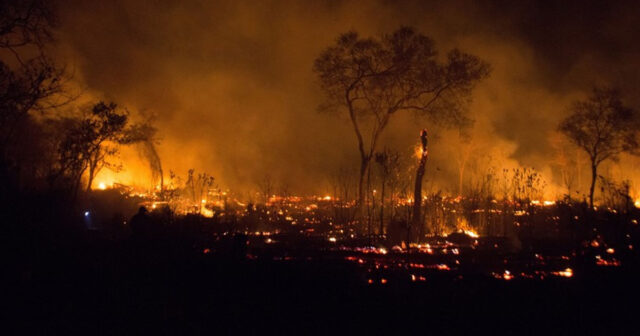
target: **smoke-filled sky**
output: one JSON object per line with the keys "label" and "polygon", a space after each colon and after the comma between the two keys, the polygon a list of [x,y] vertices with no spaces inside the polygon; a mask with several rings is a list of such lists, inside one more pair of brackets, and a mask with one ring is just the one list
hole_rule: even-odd
{"label": "smoke-filled sky", "polygon": [[[475,89],[469,112],[476,120],[473,140],[494,159],[548,171],[551,135],[573,99],[581,98],[596,83],[620,86],[631,105],[639,108],[640,43],[639,2],[585,1],[330,1],[162,1],[156,0],[86,1],[60,1],[59,52],[89,95],[115,101],[131,110],[155,113],[162,140],[158,148],[165,168],[183,174],[191,167],[212,173],[223,186],[248,190],[266,173],[297,192],[324,193],[328,176],[340,166],[357,163],[356,139],[345,116],[316,112],[322,96],[312,68],[314,59],[342,33],[353,29],[364,36],[380,36],[406,24],[433,38],[442,54],[455,47],[479,56],[493,66],[492,75]],[[431,123],[408,115],[393,121],[385,134],[384,145],[404,152],[418,140],[418,131]],[[456,152],[457,132],[445,132],[432,144],[431,165],[445,181],[455,180],[455,164],[448,161]]]}

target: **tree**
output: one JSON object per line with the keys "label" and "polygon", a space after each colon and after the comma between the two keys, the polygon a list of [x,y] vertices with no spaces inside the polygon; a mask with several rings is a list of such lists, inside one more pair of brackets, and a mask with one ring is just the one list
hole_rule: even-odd
{"label": "tree", "polygon": [[114,155],[118,152],[118,145],[126,141],[125,132],[128,120],[128,110],[119,111],[115,103],[109,103],[99,102],[91,108],[91,113],[86,116],[82,123],[83,132],[88,145],[84,154],[87,159],[88,178],[87,187],[87,192],[90,191],[93,180],[99,171],[104,167],[110,165],[106,157]]}
{"label": "tree", "polygon": [[199,173],[196,177],[194,169],[189,169],[188,174],[187,180],[185,186],[190,194],[194,206],[198,214],[200,214],[205,205],[209,191],[214,185],[215,179],[213,176],[206,173]]}
{"label": "tree", "polygon": [[454,49],[448,53],[443,61],[438,59],[434,43],[430,38],[417,32],[413,28],[403,27],[390,34],[377,39],[360,37],[356,32],[348,32],[339,36],[334,45],[325,49],[315,61],[314,69],[326,98],[323,108],[346,110],[356,135],[360,159],[358,194],[358,204],[361,209],[364,202],[364,180],[377,147],[380,137],[393,115],[401,111],[412,111],[443,123],[463,124],[469,122],[464,113],[471,92],[478,81],[486,77],[490,71],[488,64],[476,57]]}
{"label": "tree", "polygon": [[427,132],[425,128],[420,133],[421,143],[420,160],[416,172],[416,176],[414,188],[414,194],[413,213],[411,222],[407,225],[407,243],[411,243],[411,231],[412,227],[418,227],[422,218],[421,214],[422,200],[422,183],[425,171],[425,167],[428,154],[428,150],[427,146],[428,142]]}
{"label": "tree", "polygon": [[[30,113],[34,111],[43,112],[62,105],[74,98],[63,95],[63,69],[57,68],[45,53],[45,45],[52,41],[52,29],[56,20],[51,2],[39,0],[30,1],[0,1],[0,181],[0,189],[4,191],[9,184],[19,188],[21,176],[29,177],[29,173],[23,168],[33,162],[33,158],[26,158],[23,154],[43,145],[45,141],[37,143],[41,139],[33,136],[43,131],[42,126]],[[30,137],[23,137],[27,133]]]}
{"label": "tree", "polygon": [[621,94],[617,89],[605,87],[601,88],[595,87],[586,100],[574,102],[570,108],[571,114],[560,123],[559,130],[570,139],[573,143],[586,152],[590,160],[592,176],[589,194],[589,204],[592,209],[598,166],[605,160],[617,160],[620,153],[627,153],[636,154],[640,144],[638,140],[638,115],[636,111],[624,105],[621,99]]}
{"label": "tree", "polygon": [[86,190],[90,190],[93,179],[102,168],[112,164],[106,160],[119,152],[119,145],[140,140],[129,137],[128,127],[128,111],[119,109],[115,103],[98,102],[88,110],[83,111],[82,115],[48,120],[50,127],[57,135],[53,137],[55,143],[54,147],[57,154],[56,162],[49,176],[49,182],[52,187],[58,185],[60,180],[63,179],[63,186],[70,189],[74,198],[82,182],[83,177],[86,172],[88,180]]}

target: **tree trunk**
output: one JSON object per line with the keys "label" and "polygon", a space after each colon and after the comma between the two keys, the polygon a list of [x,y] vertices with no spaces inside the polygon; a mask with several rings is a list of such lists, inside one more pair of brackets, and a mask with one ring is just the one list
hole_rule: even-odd
{"label": "tree trunk", "polygon": [[[375,195],[371,191],[371,171],[372,170],[368,169],[367,174],[367,197],[366,201],[367,205],[367,233],[369,244],[371,246],[371,241],[373,220],[375,201]],[[370,196],[371,198],[371,202],[367,201]]]}
{"label": "tree trunk", "polygon": [[380,228],[379,235],[382,237],[384,234],[384,200],[386,179],[383,175],[382,181],[382,185],[380,197],[380,201],[381,205],[380,210]]}
{"label": "tree trunk", "polygon": [[597,176],[597,164],[592,163],[592,176],[590,188],[589,199],[589,205],[592,210],[594,206],[593,203],[594,193]]}
{"label": "tree trunk", "polygon": [[88,182],[86,191],[88,194],[91,190],[91,186],[93,181],[95,177],[95,169],[96,167],[94,163],[90,161],[89,166],[88,178]]}
{"label": "tree trunk", "polygon": [[363,213],[363,207],[365,203],[365,192],[364,188],[365,182],[365,176],[368,170],[369,158],[363,156],[361,159],[361,163],[359,179],[358,190],[358,199],[356,211],[357,211],[356,217],[362,217]]}
{"label": "tree trunk", "polygon": [[415,183],[414,194],[413,214],[411,222],[407,229],[407,244],[410,243],[411,237],[411,231],[413,227],[417,227],[421,223],[422,187],[422,182],[425,171],[425,167],[427,158],[427,134],[426,130],[421,131],[422,151],[420,161],[417,170]]}

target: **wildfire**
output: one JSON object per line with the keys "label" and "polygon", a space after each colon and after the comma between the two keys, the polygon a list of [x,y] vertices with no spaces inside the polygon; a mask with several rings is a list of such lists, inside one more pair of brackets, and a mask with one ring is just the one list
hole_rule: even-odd
{"label": "wildfire", "polygon": [[462,217],[459,217],[457,221],[457,228],[458,232],[462,232],[469,236],[473,238],[477,238],[480,236],[479,235],[476,230],[473,229],[469,224],[466,218]]}
{"label": "wildfire", "polygon": [[478,238],[479,236],[476,232],[469,230],[464,230],[463,232],[467,235],[473,238]]}
{"label": "wildfire", "polygon": [[636,199],[634,204],[636,208],[640,208],[640,198]]}
{"label": "wildfire", "polygon": [[551,200],[546,200],[542,201],[538,200],[532,200],[530,201],[531,205],[540,206],[538,205],[547,206],[552,206],[556,204],[556,202]]}
{"label": "wildfire", "polygon": [[99,189],[101,190],[105,190],[107,189],[107,185],[103,182],[100,182],[98,186]]}
{"label": "wildfire", "polygon": [[422,147],[420,146],[416,146],[414,149],[414,154],[416,158],[421,159],[423,156],[428,154],[428,151],[423,151]]}
{"label": "wildfire", "polygon": [[208,218],[212,218],[214,215],[214,211],[207,208],[203,206],[201,210],[201,215]]}
{"label": "wildfire", "polygon": [[557,276],[563,277],[570,278],[573,276],[573,271],[571,268],[567,268],[563,271],[553,272],[551,273]]}

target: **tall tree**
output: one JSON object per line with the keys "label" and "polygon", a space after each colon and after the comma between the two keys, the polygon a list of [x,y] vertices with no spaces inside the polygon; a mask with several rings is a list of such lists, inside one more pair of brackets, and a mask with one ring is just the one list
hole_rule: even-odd
{"label": "tall tree", "polygon": [[640,143],[638,137],[639,115],[636,111],[624,105],[621,99],[621,95],[619,90],[607,87],[601,88],[595,87],[586,100],[574,102],[570,108],[571,114],[560,123],[559,130],[568,137],[571,141],[588,154],[590,160],[592,176],[589,194],[589,204],[592,209],[598,167],[604,160],[617,160],[620,153],[638,154]]}
{"label": "tall tree", "polygon": [[392,117],[400,111],[413,111],[443,123],[463,124],[468,121],[464,113],[471,92],[478,81],[486,77],[490,72],[489,65],[475,56],[455,50],[450,51],[443,60],[439,59],[433,42],[430,38],[407,27],[402,27],[390,34],[377,38],[362,38],[355,32],[348,32],[340,35],[334,44],[323,51],[315,61],[314,69],[326,98],[323,108],[346,110],[356,135],[360,159],[358,194],[358,204],[361,209],[365,199],[364,181],[381,135]]}
{"label": "tall tree", "polygon": [[53,186],[59,185],[60,179],[64,181],[62,186],[70,189],[75,198],[85,173],[87,173],[87,191],[89,191],[93,180],[99,170],[109,165],[108,158],[118,152],[119,145],[133,141],[128,135],[128,111],[119,109],[115,103],[109,103],[99,102],[79,116],[67,117],[49,120],[52,127],[59,135],[55,146],[57,153],[57,161],[49,176],[49,183]]}
{"label": "tall tree", "polygon": [[29,112],[47,110],[69,101],[62,93],[63,70],[56,67],[46,55],[45,46],[53,40],[52,28],[56,21],[51,1],[42,0],[20,1],[10,1],[0,0],[0,181],[0,190],[5,190],[9,184],[19,188],[20,177],[29,175],[25,169],[24,153],[42,145],[34,143],[39,140],[32,136],[24,138],[24,134],[35,134],[41,131],[40,126]]}
{"label": "tall tree", "polygon": [[428,138],[426,129],[422,129],[420,136],[421,140],[420,155],[420,160],[416,172],[416,176],[414,188],[414,198],[412,220],[407,226],[407,244],[411,242],[411,229],[419,226],[422,219],[421,213],[422,203],[422,183],[425,171],[425,167],[428,155]]}

